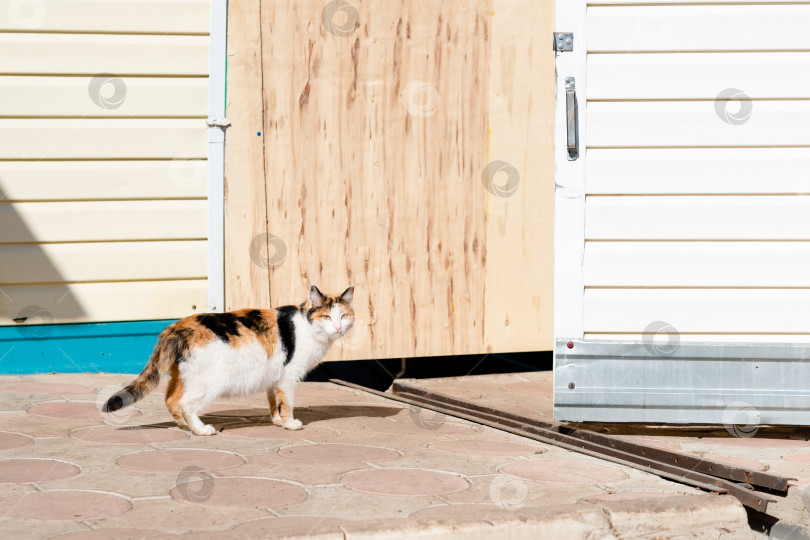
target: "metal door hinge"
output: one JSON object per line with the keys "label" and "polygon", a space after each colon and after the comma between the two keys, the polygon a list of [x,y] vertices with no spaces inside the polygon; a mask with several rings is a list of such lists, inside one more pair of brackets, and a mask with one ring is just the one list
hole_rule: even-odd
{"label": "metal door hinge", "polygon": [[573,51],[573,44],[574,34],[571,32],[553,32],[554,40],[554,50],[558,52],[564,52]]}

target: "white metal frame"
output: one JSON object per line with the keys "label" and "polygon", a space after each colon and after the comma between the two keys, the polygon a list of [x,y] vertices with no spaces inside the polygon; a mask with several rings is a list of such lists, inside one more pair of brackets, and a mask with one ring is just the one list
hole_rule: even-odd
{"label": "white metal frame", "polygon": [[208,310],[220,313],[224,308],[224,162],[225,140],[226,77],[227,31],[227,0],[211,0],[211,25],[210,29],[209,72],[208,161]]}
{"label": "white metal frame", "polygon": [[[587,149],[586,138],[586,83],[586,0],[557,0],[555,8],[556,15],[555,32],[574,32],[573,51],[557,53],[556,62],[555,149],[555,209],[554,232],[554,339],[578,339],[584,336],[584,271],[583,267],[585,228],[585,162]],[[569,162],[566,144],[566,100],[565,77],[575,77],[578,106],[579,158]],[[549,47],[552,42],[552,36],[548,36]]]}

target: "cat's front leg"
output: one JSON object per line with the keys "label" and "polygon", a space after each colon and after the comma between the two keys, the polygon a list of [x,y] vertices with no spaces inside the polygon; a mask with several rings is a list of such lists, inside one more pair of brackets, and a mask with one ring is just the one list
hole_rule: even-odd
{"label": "cat's front leg", "polygon": [[303,426],[301,421],[293,418],[294,391],[292,386],[283,389],[281,388],[276,388],[276,395],[281,426],[290,430],[300,430]]}
{"label": "cat's front leg", "polygon": [[277,388],[273,387],[267,390],[267,396],[273,424],[277,426],[282,426],[282,422],[279,411],[279,406],[278,401],[276,397],[276,389]]}

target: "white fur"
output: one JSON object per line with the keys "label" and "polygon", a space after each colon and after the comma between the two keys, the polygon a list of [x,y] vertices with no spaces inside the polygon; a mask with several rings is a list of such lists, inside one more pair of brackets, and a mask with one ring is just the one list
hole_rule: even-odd
{"label": "white fur", "polygon": [[[217,339],[193,351],[185,361],[181,362],[179,368],[184,387],[179,406],[186,414],[190,430],[197,435],[210,435],[216,432],[213,426],[203,424],[197,414],[221,396],[236,397],[271,391],[277,388],[285,393],[290,406],[291,418],[283,427],[290,429],[301,429],[301,422],[292,418],[295,385],[323,359],[332,343],[348,331],[352,323],[341,319],[340,306],[333,306],[331,311],[332,319],[315,320],[311,325],[303,314],[297,312],[293,318],[296,339],[294,355],[288,365],[284,365],[286,354],[279,343],[271,359],[257,340],[235,348]],[[282,423],[277,411],[273,411],[273,420],[278,426]]]}

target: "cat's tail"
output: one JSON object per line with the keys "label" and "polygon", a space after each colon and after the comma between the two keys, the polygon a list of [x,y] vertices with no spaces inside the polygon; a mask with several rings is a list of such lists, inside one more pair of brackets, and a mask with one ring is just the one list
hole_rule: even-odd
{"label": "cat's tail", "polygon": [[173,363],[183,358],[188,349],[188,334],[183,327],[177,328],[173,324],[161,334],[148,363],[142,372],[128,385],[110,397],[102,407],[102,412],[113,412],[131,405],[138,401],[158,386],[162,377],[169,369]]}

